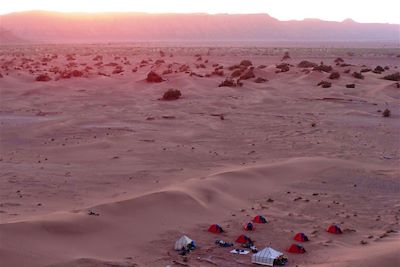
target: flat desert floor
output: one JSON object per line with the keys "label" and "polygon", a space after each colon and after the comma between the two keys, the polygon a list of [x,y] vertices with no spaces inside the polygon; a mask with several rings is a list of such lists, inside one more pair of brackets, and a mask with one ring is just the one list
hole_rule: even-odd
{"label": "flat desert floor", "polygon": [[[336,266],[391,267],[400,266],[400,177],[399,173],[400,141],[400,90],[398,81],[382,79],[387,75],[399,72],[399,49],[292,48],[188,47],[135,47],[127,45],[36,46],[0,47],[0,128],[1,132],[0,179],[0,260],[3,267],[184,266],[251,266],[251,255],[233,255],[228,252],[233,248],[221,248],[213,244],[217,238],[232,243],[241,234],[250,235],[258,249],[270,246],[285,253],[289,259],[288,266],[332,267]],[[187,263],[172,247],[182,233],[197,241],[198,248],[189,254]],[[305,232],[311,240],[303,244],[307,252],[303,254],[292,254],[285,251],[294,242],[293,237],[296,232]],[[242,227],[256,215],[266,216],[268,224],[256,224],[255,231],[245,232]],[[161,99],[166,89],[179,89],[183,95],[178,100],[166,101]],[[219,223],[226,231],[221,234],[208,233],[208,225]],[[336,236],[325,231],[333,222],[341,227],[343,234]],[[150,82],[145,79],[151,70],[162,76],[162,82]],[[297,65],[304,59],[324,67],[301,68]],[[235,75],[232,86],[219,86],[223,80]],[[386,108],[392,112],[389,117],[382,116]],[[322,81],[328,82],[326,88],[316,85]],[[340,77],[329,78],[332,72],[338,72]],[[291,58],[281,61],[287,50]],[[363,80],[353,76],[354,72],[361,73]]]}

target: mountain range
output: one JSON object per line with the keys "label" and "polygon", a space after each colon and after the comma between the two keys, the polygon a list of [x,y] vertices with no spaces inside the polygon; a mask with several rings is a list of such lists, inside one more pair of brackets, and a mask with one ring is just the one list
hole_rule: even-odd
{"label": "mountain range", "polygon": [[6,44],[30,42],[35,43],[82,43],[105,42],[149,42],[187,41],[191,42],[246,41],[269,42],[390,42],[400,43],[400,24],[358,23],[350,19],[340,22],[324,21],[316,19],[307,19],[299,21],[280,21],[266,14],[219,14],[213,15],[200,13],[190,14],[159,14],[137,13],[64,13],[41,11],[31,11],[0,15],[0,44]]}

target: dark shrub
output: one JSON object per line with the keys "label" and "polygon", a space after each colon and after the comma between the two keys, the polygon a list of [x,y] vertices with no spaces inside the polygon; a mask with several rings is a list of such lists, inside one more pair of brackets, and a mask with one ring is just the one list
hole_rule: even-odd
{"label": "dark shrub", "polygon": [[224,71],[220,69],[216,68],[212,73],[212,75],[220,76],[224,76]]}
{"label": "dark shrub", "polygon": [[83,72],[78,70],[74,70],[71,72],[71,76],[74,77],[82,77],[83,76]]}
{"label": "dark shrub", "polygon": [[378,65],[374,70],[374,72],[379,74],[385,71],[385,69],[381,66]]}
{"label": "dark shrub", "polygon": [[391,115],[391,111],[389,109],[385,109],[382,114],[384,118],[385,117],[390,117]]}
{"label": "dark shrub", "polygon": [[36,77],[36,81],[46,82],[51,80],[51,78],[46,74],[42,74]]}
{"label": "dark shrub", "polygon": [[154,64],[158,65],[166,63],[165,62],[165,61],[161,59],[157,59],[159,60],[156,60]]}
{"label": "dark shrub", "polygon": [[368,68],[364,68],[363,70],[362,68],[360,72],[363,73],[372,71],[372,69]]}
{"label": "dark shrub", "polygon": [[238,77],[242,75],[242,70],[241,69],[237,69],[235,70],[231,73],[231,77]]}
{"label": "dark shrub", "polygon": [[165,70],[161,73],[164,75],[170,74],[174,72],[173,71],[172,69],[169,69]]}
{"label": "dark shrub", "polygon": [[347,83],[346,88],[355,88],[355,84],[348,84]]}
{"label": "dark shrub", "polygon": [[283,63],[276,65],[276,69],[277,67],[280,71],[277,72],[286,72],[290,70],[289,66],[291,66],[287,63]]}
{"label": "dark shrub", "polygon": [[313,68],[318,66],[317,64],[306,60],[302,61],[298,64],[299,69],[300,68]]}
{"label": "dark shrub", "polygon": [[155,83],[159,83],[164,81],[161,76],[154,72],[155,71],[150,71],[147,76],[146,81],[147,79],[147,82]]}
{"label": "dark shrub", "polygon": [[268,81],[268,80],[264,78],[259,77],[255,79],[254,82],[257,83],[263,83]]}
{"label": "dark shrub", "polygon": [[255,77],[255,75],[253,71],[253,69],[249,69],[246,71],[240,76],[240,80],[245,80],[250,79]]}
{"label": "dark shrub", "polygon": [[313,68],[313,70],[317,71],[330,72],[331,72],[333,68],[331,66],[325,65],[321,62],[321,64],[320,65]]}
{"label": "dark shrub", "polygon": [[285,52],[282,58],[282,62],[284,60],[290,59],[291,58],[289,54],[289,52]]}
{"label": "dark shrub", "polygon": [[357,72],[353,72],[352,76],[357,79],[364,79],[364,77],[361,73]]}
{"label": "dark shrub", "polygon": [[339,57],[337,58],[333,61],[337,64],[335,65],[341,65],[339,64],[344,63],[344,60],[341,58]]}
{"label": "dark shrub", "polygon": [[322,86],[322,88],[329,88],[333,85],[329,82],[325,81],[322,81],[318,83],[317,86]]}
{"label": "dark shrub", "polygon": [[103,56],[101,55],[97,55],[91,60],[96,61],[102,61],[103,60]]}
{"label": "dark shrub", "polygon": [[172,89],[168,89],[163,95],[162,99],[165,100],[175,100],[179,99],[182,95],[180,91],[181,90]]}
{"label": "dark shrub", "polygon": [[335,72],[337,71],[333,72],[332,72],[329,77],[329,79],[339,79],[340,77],[340,76],[339,72]]}
{"label": "dark shrub", "polygon": [[393,81],[400,81],[400,72],[398,72],[388,75],[384,76],[383,79]]}
{"label": "dark shrub", "polygon": [[240,65],[248,67],[253,65],[251,61],[249,60],[242,60],[240,63]]}
{"label": "dark shrub", "polygon": [[236,82],[232,79],[231,78],[227,78],[222,82],[220,83],[218,87],[237,87],[242,86],[242,83],[238,82]]}

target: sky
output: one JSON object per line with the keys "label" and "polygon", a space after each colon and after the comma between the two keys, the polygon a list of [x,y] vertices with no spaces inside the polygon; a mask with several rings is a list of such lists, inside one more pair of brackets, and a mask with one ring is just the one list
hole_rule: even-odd
{"label": "sky", "polygon": [[69,12],[130,12],[169,13],[197,13],[197,12],[214,14],[217,13],[230,13],[234,14],[245,13],[266,13],[280,20],[301,20],[305,18],[315,18],[333,21],[343,21],[344,19],[351,18],[358,22],[400,23],[400,0],[199,0],[84,0],[0,0],[0,14],[4,14],[15,12],[33,10],[39,10]]}

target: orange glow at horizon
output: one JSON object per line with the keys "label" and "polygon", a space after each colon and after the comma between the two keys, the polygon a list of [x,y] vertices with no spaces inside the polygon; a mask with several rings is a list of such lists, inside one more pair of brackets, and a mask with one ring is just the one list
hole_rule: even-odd
{"label": "orange glow at horizon", "polygon": [[397,14],[400,9],[400,1],[396,0],[382,0],[378,1],[372,0],[363,1],[355,0],[338,0],[334,1],[312,0],[200,0],[142,0],[138,1],[134,0],[130,1],[118,0],[71,0],[65,1],[43,0],[14,0],[0,6],[0,14],[23,11],[38,10],[65,12],[137,12],[160,13],[208,13],[212,14],[221,13],[243,14],[248,13],[266,13],[280,20],[300,20],[306,18],[315,18],[324,20],[341,21],[348,18],[351,18],[359,22],[400,23],[400,16]]}

